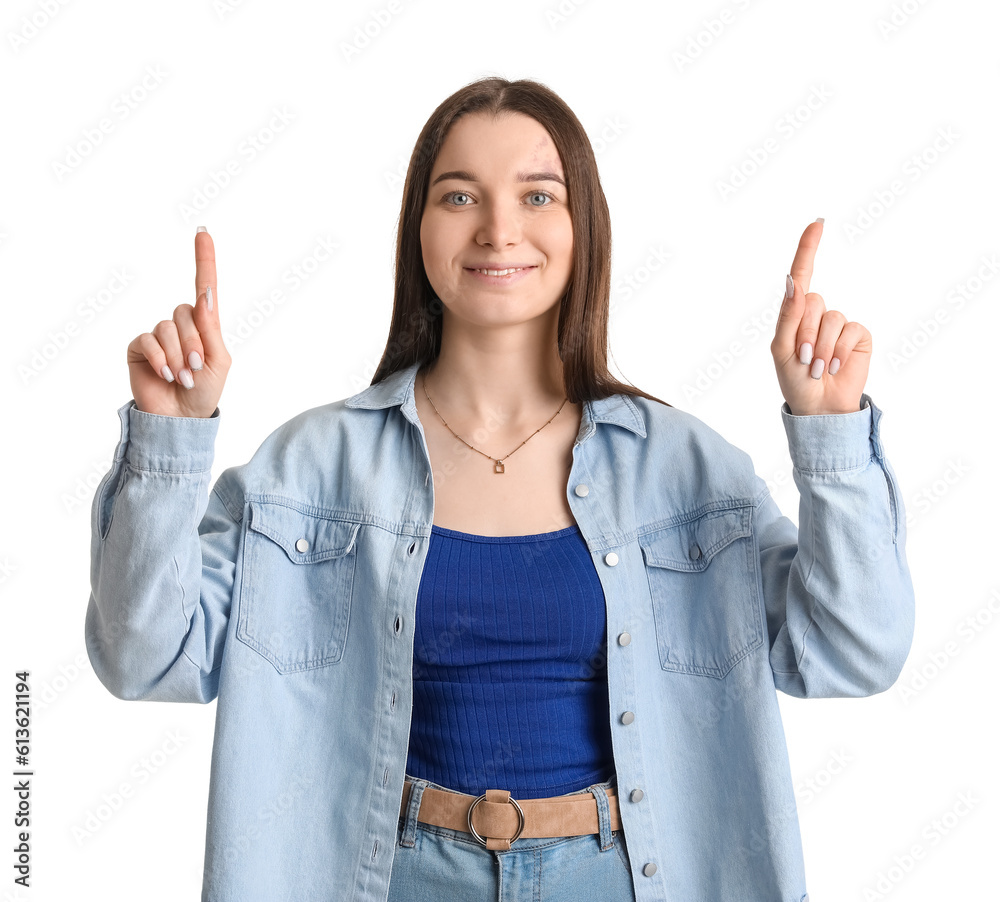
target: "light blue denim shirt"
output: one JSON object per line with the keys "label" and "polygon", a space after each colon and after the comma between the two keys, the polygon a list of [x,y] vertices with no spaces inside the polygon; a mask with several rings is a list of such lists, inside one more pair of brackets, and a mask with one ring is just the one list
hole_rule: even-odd
{"label": "light blue denim shirt", "polygon": [[[209,791],[203,901],[272,902],[276,900],[382,902],[387,898],[410,729],[415,604],[433,522],[434,494],[429,455],[414,401],[415,364],[352,397],[303,412],[272,432],[247,464],[225,470],[208,491],[219,418],[174,418],[140,412],[131,401],[120,409],[121,440],[92,508],[92,591],[86,618],[86,645],[97,677],[119,698],[218,704]],[[879,437],[880,411],[865,394],[859,412],[797,417],[781,409],[800,499],[798,530],[778,509],[748,457],[693,415],[637,396],[585,402],[565,493],[606,595],[610,721],[622,819],[638,902],[802,902],[806,888],[796,805],[776,689],[797,697],[867,696],[890,688],[903,667],[914,632],[914,596],[904,552],[905,519],[902,499]]]}

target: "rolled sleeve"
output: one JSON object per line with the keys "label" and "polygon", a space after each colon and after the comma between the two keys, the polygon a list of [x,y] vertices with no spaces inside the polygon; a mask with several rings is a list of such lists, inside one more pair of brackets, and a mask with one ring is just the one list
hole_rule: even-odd
{"label": "rolled sleeve", "polygon": [[866,393],[859,411],[846,414],[794,416],[784,404],[781,410],[796,482],[800,495],[798,530],[780,513],[763,484],[758,511],[762,576],[771,650],[771,662],[777,688],[797,697],[865,696],[889,689],[901,670],[911,646],[914,621],[913,587],[905,557],[905,523],[902,500],[894,472],[885,456],[879,429],[882,413]]}

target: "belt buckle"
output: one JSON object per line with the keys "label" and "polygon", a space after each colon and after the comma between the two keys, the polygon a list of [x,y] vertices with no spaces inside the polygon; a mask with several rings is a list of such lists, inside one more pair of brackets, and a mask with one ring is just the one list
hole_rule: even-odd
{"label": "belt buckle", "polygon": [[[487,843],[486,839],[479,834],[475,829],[472,823],[472,818],[474,810],[479,803],[487,798],[485,792],[474,800],[469,809],[467,819],[470,832],[474,835],[477,840],[485,847]],[[513,804],[517,811],[519,816],[519,825],[515,834],[509,841],[512,845],[520,836],[523,831],[525,823],[524,813],[517,801],[512,797],[508,796],[508,801]]]}

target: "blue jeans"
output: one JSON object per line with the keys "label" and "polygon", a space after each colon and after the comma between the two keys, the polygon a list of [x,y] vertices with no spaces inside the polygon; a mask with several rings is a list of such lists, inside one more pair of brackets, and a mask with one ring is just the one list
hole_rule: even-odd
{"label": "blue jeans", "polygon": [[481,900],[490,902],[577,902],[586,898],[622,902],[634,902],[635,897],[628,854],[623,830],[611,831],[606,788],[616,785],[616,777],[568,795],[591,792],[598,803],[600,833],[578,836],[519,838],[508,851],[487,850],[471,833],[422,823],[416,820],[424,787],[450,791],[447,787],[406,774],[405,780],[412,784],[406,813],[399,818],[390,882],[388,902],[440,902],[446,900]]}

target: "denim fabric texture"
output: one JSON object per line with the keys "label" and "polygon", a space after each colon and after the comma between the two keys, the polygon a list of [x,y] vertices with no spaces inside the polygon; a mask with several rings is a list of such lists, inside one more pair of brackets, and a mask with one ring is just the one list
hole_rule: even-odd
{"label": "denim fabric texture", "polygon": [[[202,902],[273,902],[277,899],[387,902],[394,859],[415,849],[397,846],[410,725],[414,612],[433,519],[434,491],[429,455],[414,401],[415,363],[353,396],[303,412],[270,433],[248,463],[224,470],[211,486],[214,441],[222,418],[173,418],[141,412],[131,400],[119,409],[121,434],[111,469],[97,489],[92,508],[92,589],[85,621],[86,645],[95,673],[112,694],[123,699],[217,704],[207,821]],[[801,902],[807,889],[795,799],[776,690],[798,698],[867,696],[888,690],[902,670],[914,633],[914,595],[906,559],[903,499],[879,438],[880,411],[866,393],[856,413],[796,417],[780,408],[799,495],[798,528],[777,507],[748,456],[690,413],[621,394],[585,403],[565,494],[601,581],[606,600],[608,698],[623,838],[637,902]],[[596,868],[619,851],[599,851],[597,835],[563,844],[568,855],[584,849]],[[427,850],[442,837],[420,829],[418,845]],[[512,866],[512,880],[534,879],[531,870]]]}
{"label": "denim fabric texture", "polygon": [[488,851],[471,833],[418,822],[419,794],[427,786],[448,790],[446,786],[407,775],[405,779],[413,784],[407,813],[399,819],[388,902],[440,902],[444,900],[495,900],[499,902],[519,902],[538,899],[548,902],[579,902],[588,898],[608,902],[631,902],[635,899],[628,853],[622,831],[612,831],[605,789],[615,786],[615,778],[580,791],[594,796],[598,806],[600,834],[517,839],[507,851]]}

